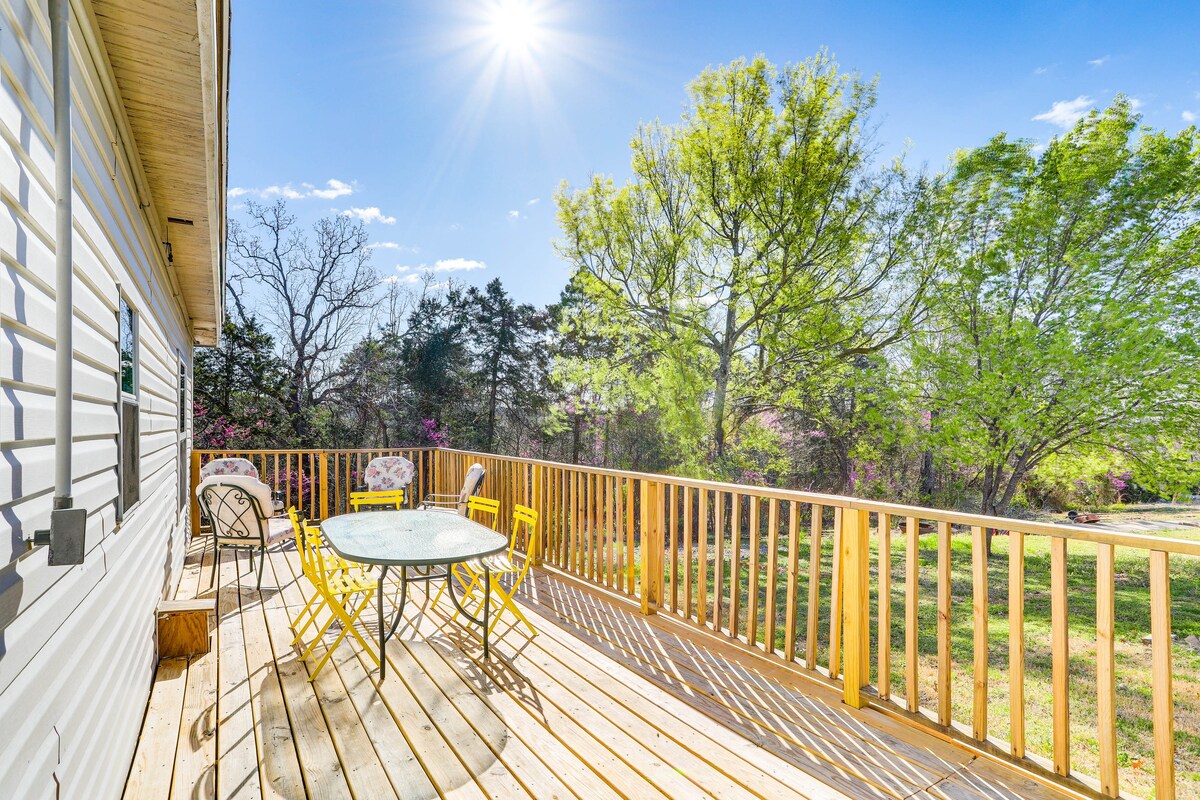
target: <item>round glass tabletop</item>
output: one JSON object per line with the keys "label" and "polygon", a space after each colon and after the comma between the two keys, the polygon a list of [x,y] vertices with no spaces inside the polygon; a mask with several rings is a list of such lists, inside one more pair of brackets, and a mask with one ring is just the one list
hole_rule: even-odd
{"label": "round glass tabletop", "polygon": [[361,563],[406,566],[440,565],[466,561],[500,552],[509,546],[507,537],[455,513],[444,511],[416,510],[396,511],[364,511],[331,517],[321,523],[321,528],[331,548],[345,559]]}

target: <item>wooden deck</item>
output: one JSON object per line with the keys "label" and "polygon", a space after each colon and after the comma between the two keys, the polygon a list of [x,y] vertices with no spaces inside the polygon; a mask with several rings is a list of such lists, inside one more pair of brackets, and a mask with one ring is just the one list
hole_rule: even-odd
{"label": "wooden deck", "polygon": [[[375,670],[354,643],[343,642],[315,683],[290,646],[289,623],[302,601],[297,557],[290,542],[271,554],[260,595],[245,562],[224,556],[217,590],[219,622],[212,653],[190,660],[163,660],[159,666],[125,797],[433,798],[602,797],[927,798],[962,800],[1068,797],[1015,771],[872,709],[854,710],[842,704],[837,693],[704,631],[672,619],[643,617],[630,603],[543,570],[527,588],[522,601],[541,635],[528,640],[523,629],[498,627],[490,661],[483,661],[479,639],[446,619],[445,600],[433,607],[418,590],[405,625],[388,645],[389,678],[378,686]],[[194,542],[178,597],[206,596],[211,552]]]}

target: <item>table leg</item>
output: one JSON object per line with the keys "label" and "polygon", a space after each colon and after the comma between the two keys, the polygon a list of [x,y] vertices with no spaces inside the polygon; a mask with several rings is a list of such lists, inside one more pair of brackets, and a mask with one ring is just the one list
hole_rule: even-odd
{"label": "table leg", "polygon": [[485,578],[484,599],[483,630],[484,655],[485,659],[489,658],[489,635],[490,627],[489,623],[490,603],[490,570],[485,561],[484,568]]}
{"label": "table leg", "polygon": [[380,680],[384,680],[386,669],[386,658],[385,651],[386,641],[384,619],[384,583],[388,568],[388,566],[384,565],[379,576],[377,593],[378,609],[379,641],[380,675]]}

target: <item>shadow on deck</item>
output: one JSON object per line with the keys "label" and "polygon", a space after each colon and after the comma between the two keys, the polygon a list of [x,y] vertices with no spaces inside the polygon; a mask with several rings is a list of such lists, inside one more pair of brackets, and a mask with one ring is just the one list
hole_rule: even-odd
{"label": "shadow on deck", "polygon": [[[289,798],[580,797],[942,798],[952,800],[1068,797],[1007,767],[878,712],[845,707],[834,691],[673,619],[643,617],[629,603],[544,570],[532,573],[522,601],[540,635],[529,640],[523,627],[497,626],[491,659],[484,661],[478,636],[449,621],[444,598],[435,606],[416,588],[403,625],[388,646],[389,678],[379,685],[376,669],[353,641],[343,641],[315,682],[290,645],[290,621],[304,601],[298,558],[290,542],[271,553],[260,594],[245,561],[224,555],[216,588],[219,620],[211,653],[191,659],[165,659],[159,667],[126,791],[126,797],[284,797]],[[194,541],[177,597],[212,596],[208,584],[211,550]],[[365,626],[375,633],[374,613]]]}

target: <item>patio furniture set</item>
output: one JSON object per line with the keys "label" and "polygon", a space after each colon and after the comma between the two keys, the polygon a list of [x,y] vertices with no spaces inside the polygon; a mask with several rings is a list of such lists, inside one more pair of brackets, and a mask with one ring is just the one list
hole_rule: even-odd
{"label": "patio furniture set", "polygon": [[[261,588],[262,567],[267,548],[290,535],[294,540],[311,593],[293,623],[293,647],[302,648],[301,659],[308,659],[334,623],[340,624],[340,633],[313,667],[308,680],[314,680],[347,634],[353,636],[380,670],[380,680],[386,677],[386,643],[400,627],[410,582],[443,581],[432,602],[447,593],[455,609],[452,620],[461,616],[481,629],[484,656],[488,658],[490,634],[506,611],[536,636],[537,632],[513,600],[530,567],[530,557],[516,551],[517,540],[524,540],[527,553],[537,552],[538,512],[516,504],[508,536],[499,532],[500,502],[478,495],[487,472],[478,462],[467,469],[461,491],[455,495],[428,494],[412,509],[413,463],[398,455],[371,459],[363,475],[363,485],[348,496],[351,512],[321,521],[306,519],[293,507],[287,511],[291,529],[273,533],[269,522],[283,508],[250,460],[239,458],[214,459],[203,467],[196,491],[201,511],[211,527],[214,548],[213,580],[222,549],[247,550],[253,571],[255,551],[259,557],[257,587]],[[377,651],[355,625],[374,600],[378,615]],[[302,637],[326,613],[307,647]],[[394,576],[394,593],[387,593],[389,575]],[[384,602],[394,609],[390,619]]]}

